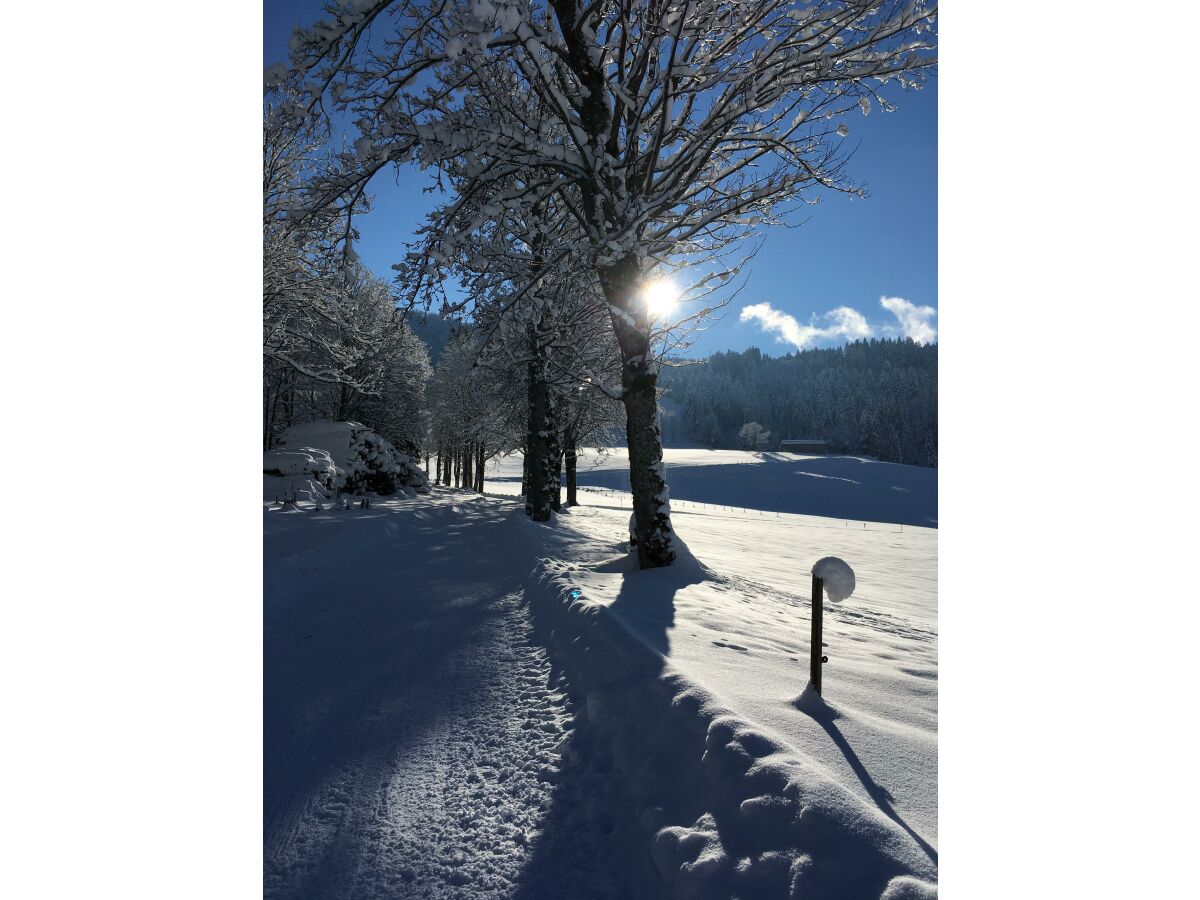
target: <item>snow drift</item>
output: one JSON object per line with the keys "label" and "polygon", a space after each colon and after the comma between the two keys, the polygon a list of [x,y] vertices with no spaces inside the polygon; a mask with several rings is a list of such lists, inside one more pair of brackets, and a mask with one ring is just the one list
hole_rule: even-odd
{"label": "snow drift", "polygon": [[[542,559],[533,575],[539,587],[528,591],[540,634],[568,673],[571,688],[582,704],[584,724],[594,741],[610,753],[614,781],[622,786],[620,822],[635,823],[613,838],[625,843],[637,896],[714,900],[736,896],[763,898],[835,897],[842,898],[898,898],[936,896],[936,866],[908,833],[778,739],[724,707],[710,692],[672,668],[655,640],[630,630],[616,609],[590,600],[578,591],[575,565]],[[670,599],[677,590],[712,576],[681,544],[674,567],[637,573],[639,587],[629,593],[628,605],[637,605],[640,624],[655,623],[663,636],[674,621]]]}

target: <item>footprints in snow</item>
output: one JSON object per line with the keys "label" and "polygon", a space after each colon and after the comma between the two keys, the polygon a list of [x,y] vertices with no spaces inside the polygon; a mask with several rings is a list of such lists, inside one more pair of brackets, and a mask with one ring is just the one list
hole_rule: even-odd
{"label": "footprints in snow", "polygon": [[388,690],[385,715],[379,703],[365,703],[358,718],[366,730],[362,752],[345,753],[340,767],[297,815],[284,842],[268,848],[264,886],[268,898],[316,896],[474,898],[552,895],[557,884],[575,885],[586,894],[605,880],[600,830],[562,816],[555,799],[561,792],[578,793],[573,713],[561,676],[554,674],[544,648],[531,640],[530,625],[518,597],[498,599],[476,638],[451,653],[435,673],[416,669]]}

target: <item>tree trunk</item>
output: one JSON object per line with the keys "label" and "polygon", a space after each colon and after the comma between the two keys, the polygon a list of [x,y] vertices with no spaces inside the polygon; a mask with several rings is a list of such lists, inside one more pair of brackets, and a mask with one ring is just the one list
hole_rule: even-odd
{"label": "tree trunk", "polygon": [[279,387],[272,384],[272,379],[269,375],[264,378],[265,389],[264,394],[264,416],[263,433],[264,437],[263,450],[270,450],[273,444],[276,413],[279,403],[280,391]]}
{"label": "tree trunk", "polygon": [[[526,458],[529,475],[526,496],[526,513],[535,521],[548,521],[551,516],[551,501],[548,490],[549,446],[550,423],[549,418],[549,389],[545,380],[541,360],[535,358],[528,365],[528,401],[529,407],[526,442],[527,448]],[[536,343],[532,342],[535,355],[537,351]]]}
{"label": "tree trunk", "polygon": [[294,422],[295,410],[296,392],[294,386],[289,385],[280,389],[284,400],[283,419],[283,426],[286,427]]}
{"label": "tree trunk", "polygon": [[629,256],[600,272],[600,281],[609,304],[617,310],[611,317],[622,356],[622,380],[630,470],[630,478],[636,527],[639,568],[669,566],[675,559],[674,536],[670,518],[669,495],[664,475],[660,426],[658,422],[656,388],[657,376],[656,365],[650,356],[649,327],[645,310],[637,300],[640,278],[637,257]]}
{"label": "tree trunk", "polygon": [[551,508],[556,512],[561,509],[561,480],[563,455],[561,433],[558,418],[561,411],[559,402],[552,399],[548,406],[549,414],[548,429],[549,435],[547,448],[546,467],[547,490],[550,500]]}
{"label": "tree trunk", "polygon": [[485,468],[484,447],[482,442],[477,444],[476,473],[476,489],[480,494],[484,493],[484,480]]}
{"label": "tree trunk", "polygon": [[344,384],[339,384],[338,389],[335,413],[334,417],[335,421],[344,421],[347,417],[347,411],[349,396],[349,390],[348,386]]}
{"label": "tree trunk", "polygon": [[424,458],[424,471],[427,479],[429,477],[430,471],[430,453],[426,452]]}
{"label": "tree trunk", "polygon": [[568,431],[564,451],[564,457],[566,473],[567,507],[573,507],[578,505],[577,496],[577,459],[575,438],[573,429]]}
{"label": "tree trunk", "polygon": [[473,490],[474,485],[473,466],[474,453],[473,446],[473,442],[468,442],[463,449],[463,486]]}
{"label": "tree trunk", "polygon": [[551,503],[552,507],[556,512],[560,510],[562,506],[562,485],[563,451],[559,446],[553,454],[554,468],[550,486],[551,498]]}
{"label": "tree trunk", "polygon": [[638,540],[639,567],[644,568],[669,565],[674,561],[673,530],[670,520],[669,494],[665,480],[655,391],[656,374],[643,372],[625,384],[624,403],[626,411],[631,485]]}

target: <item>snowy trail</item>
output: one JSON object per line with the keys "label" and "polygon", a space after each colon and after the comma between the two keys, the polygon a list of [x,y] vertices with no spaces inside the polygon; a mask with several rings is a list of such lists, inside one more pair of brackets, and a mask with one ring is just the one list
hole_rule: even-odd
{"label": "snowy trail", "polygon": [[595,808],[596,779],[574,760],[572,709],[543,649],[533,641],[521,591],[533,557],[514,505],[440,491],[431,499],[387,501],[366,512],[266,513],[264,651],[264,860],[266,897],[619,897],[620,887],[606,861],[605,822],[587,820],[577,811]]}

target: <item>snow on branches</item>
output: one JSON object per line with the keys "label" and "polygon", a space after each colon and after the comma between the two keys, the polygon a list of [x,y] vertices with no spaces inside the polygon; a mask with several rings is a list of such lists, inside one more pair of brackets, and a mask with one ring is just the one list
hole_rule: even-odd
{"label": "snow on branches", "polygon": [[[468,271],[491,299],[525,311],[569,307],[589,292],[604,301],[619,360],[620,396],[626,407],[634,504],[640,525],[639,556],[643,565],[667,565],[673,558],[661,463],[654,399],[658,362],[651,343],[663,333],[643,296],[648,282],[664,266],[737,272],[724,255],[793,202],[814,202],[823,191],[861,192],[845,173],[846,114],[891,108],[878,89],[889,82],[915,88],[935,62],[936,5],[922,0],[825,0],[801,6],[789,0],[616,0],[607,4],[584,0],[399,0],[333,6],[334,16],[296,35],[292,65],[314,111],[328,102],[352,118],[361,136],[334,166],[310,180],[305,202],[313,209],[353,209],[371,176],[390,164],[417,163],[450,179],[451,199],[435,216],[400,273],[415,293],[430,290],[448,268]],[[551,284],[556,279],[573,281],[577,290]]]}

